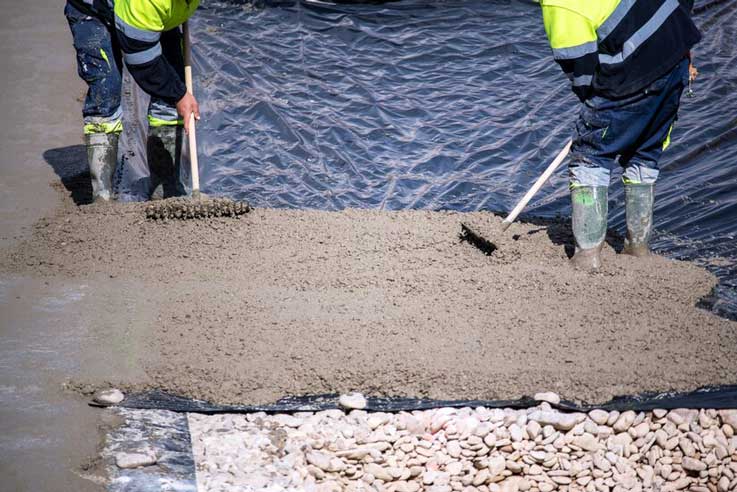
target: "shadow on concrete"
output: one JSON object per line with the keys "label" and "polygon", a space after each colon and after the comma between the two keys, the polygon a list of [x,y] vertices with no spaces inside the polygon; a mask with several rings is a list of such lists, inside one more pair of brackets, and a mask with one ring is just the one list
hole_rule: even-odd
{"label": "shadow on concrete", "polygon": [[[189,162],[183,155],[180,164],[172,161],[160,138],[152,137],[147,140],[147,152],[143,154],[143,160],[132,152],[124,152],[119,161],[118,166],[123,166],[123,179],[127,184],[121,193],[115,185],[117,174],[113,175],[113,189],[118,194],[116,199],[122,201],[141,201],[181,196],[186,195],[186,187],[181,181],[187,182],[189,178],[187,173]],[[74,145],[46,150],[43,154],[45,160],[60,179],[61,184],[70,195],[76,205],[85,205],[93,203],[92,188],[87,160],[86,147],[82,145]],[[181,153],[183,140],[180,134],[177,140],[177,154]],[[153,155],[152,163],[158,164],[151,167],[145,159],[147,154]],[[185,176],[180,178],[177,168],[183,166]],[[125,179],[129,175],[133,175],[137,180]],[[133,197],[126,200],[126,196]]]}
{"label": "shadow on concrete", "polygon": [[[531,216],[524,216],[517,222],[537,226],[524,234],[530,236],[545,233],[554,245],[563,247],[568,258],[572,257],[575,251],[575,243],[571,228],[570,218],[546,218]],[[459,237],[461,241],[471,244],[487,255],[493,254],[497,247],[489,238],[482,236],[462,223],[462,231]],[[612,229],[608,229],[605,242],[619,254],[624,248],[624,237]],[[491,212],[500,217],[504,217],[505,213]],[[518,240],[521,235],[515,234],[512,239]]]}
{"label": "shadow on concrete", "polygon": [[43,153],[44,160],[49,164],[60,179],[61,183],[69,193],[75,204],[80,205],[88,204],[92,203],[92,189],[87,161],[86,149],[84,145],[74,145],[72,146],[62,147],[48,150]]}
{"label": "shadow on concrete", "polygon": [[[519,221],[540,227],[529,231],[526,234],[531,235],[545,232],[553,244],[564,247],[565,252],[569,259],[572,257],[575,251],[575,244],[571,228],[570,218],[551,218],[525,217]],[[622,252],[624,245],[624,238],[614,230],[608,228],[605,242],[618,253]]]}

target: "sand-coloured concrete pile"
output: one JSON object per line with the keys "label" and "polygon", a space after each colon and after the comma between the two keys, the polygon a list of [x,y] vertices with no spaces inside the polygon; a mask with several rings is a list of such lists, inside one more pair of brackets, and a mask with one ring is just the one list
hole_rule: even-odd
{"label": "sand-coloured concrete pile", "polygon": [[[550,388],[570,399],[602,401],[613,396],[651,390],[689,390],[704,385],[737,382],[737,324],[695,307],[715,286],[715,278],[697,266],[656,256],[642,260],[616,254],[610,245],[604,252],[604,269],[594,274],[571,270],[566,252],[572,243],[567,223],[516,224],[505,234],[500,231],[501,219],[488,213],[343,211],[335,212],[257,209],[241,217],[165,222],[146,220],[144,204],[79,207],[69,206],[35,226],[33,236],[4,257],[2,270],[45,277],[72,278],[120,289],[122,297],[140,285],[155,293],[148,305],[157,310],[145,327],[134,315],[139,305],[130,305],[130,338],[136,338],[137,353],[125,357],[146,369],[147,381],[118,380],[124,387],[153,386],[192,397],[232,403],[268,403],[282,396],[360,390],[367,394],[443,398],[512,398]],[[464,222],[493,241],[498,248],[490,257],[458,238]],[[92,302],[88,309],[105,310]]]}

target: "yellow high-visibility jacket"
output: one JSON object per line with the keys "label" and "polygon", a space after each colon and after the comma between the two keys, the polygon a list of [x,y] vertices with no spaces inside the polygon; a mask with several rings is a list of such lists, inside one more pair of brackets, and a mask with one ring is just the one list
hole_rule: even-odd
{"label": "yellow high-visibility jacket", "polygon": [[191,16],[199,5],[199,0],[114,0],[114,12],[116,29],[127,67],[139,86],[151,95],[175,104],[186,92],[182,74],[177,72],[166,57],[181,57],[180,42],[168,44],[177,47],[177,53],[162,53],[161,36],[179,36],[177,28]]}
{"label": "yellow high-visibility jacket", "polygon": [[680,0],[540,0],[545,28],[555,59],[572,82],[572,88],[582,101],[594,94],[615,99],[636,93],[672,69],[700,39],[700,34],[691,18],[692,1]]}

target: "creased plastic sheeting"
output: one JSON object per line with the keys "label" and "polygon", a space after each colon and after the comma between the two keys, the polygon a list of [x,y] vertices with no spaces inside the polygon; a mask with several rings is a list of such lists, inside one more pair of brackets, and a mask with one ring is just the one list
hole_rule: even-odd
{"label": "creased plastic sheeting", "polygon": [[[193,18],[196,88],[203,115],[199,134],[204,191],[248,200],[257,206],[335,210],[349,207],[387,209],[510,210],[570,137],[579,105],[566,78],[553,61],[541,21],[539,6],[533,2],[490,0],[409,0],[380,4],[331,5],[326,3],[268,0],[257,5],[211,1]],[[697,2],[695,18],[705,37],[694,53],[701,75],[694,88],[696,97],[684,99],[671,148],[666,152],[657,191],[654,247],[675,258],[697,260],[721,278],[714,310],[737,317],[737,42],[737,0]],[[570,215],[566,171],[562,168],[529,206],[526,213],[539,216]],[[610,194],[611,225],[623,230],[623,193],[617,170]]]}
{"label": "creased plastic sheeting", "polygon": [[[338,395],[323,395],[283,398],[273,404],[261,405],[219,405],[204,401],[185,398],[156,390],[148,392],[128,395],[120,405],[127,408],[146,409],[159,409],[177,412],[192,412],[209,414],[224,413],[252,413],[256,412],[281,413],[327,410],[341,408],[338,404]],[[622,411],[628,410],[645,411],[656,409],[674,409],[679,408],[702,409],[737,409],[737,385],[731,386],[706,387],[690,392],[682,392],[644,393],[640,395],[617,397],[606,403],[598,405],[565,401],[553,406],[562,410],[575,411],[589,411],[595,408]],[[388,398],[368,397],[366,410],[390,412],[422,410],[447,407],[528,408],[536,406],[540,403],[529,397],[525,397],[515,400],[442,400],[403,398]]]}
{"label": "creased plastic sheeting", "polygon": [[[102,455],[110,481],[107,487],[108,492],[197,492],[195,472],[195,466],[188,421],[186,415],[162,410],[152,410],[146,411],[121,409],[119,414],[125,422],[107,434]],[[130,469],[117,468],[114,457],[119,453],[135,453],[143,448],[153,449],[157,457],[156,465]]]}

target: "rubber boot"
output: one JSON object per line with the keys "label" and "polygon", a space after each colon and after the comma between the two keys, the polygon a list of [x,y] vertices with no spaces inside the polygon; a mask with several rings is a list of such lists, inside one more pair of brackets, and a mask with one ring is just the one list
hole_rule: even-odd
{"label": "rubber boot", "polygon": [[625,193],[626,227],[626,236],[624,246],[623,253],[638,257],[648,256],[650,254],[649,241],[652,230],[654,195],[654,184],[631,184],[627,183],[624,185]]}
{"label": "rubber boot", "polygon": [[185,195],[186,191],[179,179],[183,128],[177,125],[166,125],[149,128],[147,148],[149,167],[155,185],[151,195],[151,199],[158,199]]}
{"label": "rubber boot", "polygon": [[120,136],[116,133],[92,133],[85,135],[85,142],[87,150],[89,170],[91,175],[92,193],[94,201],[103,200],[108,201],[113,197],[112,186],[112,178],[116,165],[118,149],[118,138]]}
{"label": "rubber boot", "polygon": [[600,256],[607,229],[608,201],[608,187],[578,186],[571,191],[573,213],[572,214],[572,226],[575,243],[575,254],[570,260],[574,267],[591,271],[600,268],[601,264]]}

